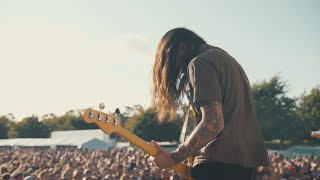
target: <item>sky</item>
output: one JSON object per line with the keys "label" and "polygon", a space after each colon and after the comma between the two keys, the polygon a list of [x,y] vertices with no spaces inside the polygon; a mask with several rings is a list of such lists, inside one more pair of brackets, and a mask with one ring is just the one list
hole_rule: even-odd
{"label": "sky", "polygon": [[288,95],[292,97],[299,97],[303,92],[308,91],[320,84],[319,76],[320,60],[320,1],[316,0],[303,1],[299,0],[274,0],[252,1],[206,0],[192,1],[173,0],[151,1],[146,0],[134,1],[130,0],[114,1],[57,0],[53,1],[33,0],[0,0],[0,116],[13,113],[17,120],[34,115],[40,116],[51,113],[61,115],[70,110],[81,109],[93,106],[97,108],[99,103],[103,102],[106,107],[105,112],[112,112],[118,107],[124,111],[126,106],[132,106],[137,104],[147,107],[151,104],[151,72],[157,46],[160,39],[168,30],[178,27],[185,27],[195,32],[205,39],[209,44],[223,48],[239,62],[246,72],[251,83],[267,80],[274,76],[278,75],[289,84]]}

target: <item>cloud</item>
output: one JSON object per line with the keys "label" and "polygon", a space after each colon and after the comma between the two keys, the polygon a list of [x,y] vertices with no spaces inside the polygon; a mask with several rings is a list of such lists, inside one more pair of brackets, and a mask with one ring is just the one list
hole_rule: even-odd
{"label": "cloud", "polygon": [[[30,17],[26,17],[23,19],[19,19],[0,22],[0,65],[1,69],[0,74],[0,81],[3,86],[2,92],[0,96],[1,101],[0,106],[0,114],[6,114],[11,112],[19,117],[19,113],[27,114],[32,113],[40,114],[40,112],[47,113],[63,112],[75,107],[82,107],[91,99],[97,99],[108,91],[108,93],[102,97],[114,102],[119,101],[111,94],[125,94],[129,88],[140,92],[136,97],[121,97],[121,102],[116,103],[123,105],[142,103],[137,101],[147,93],[150,92],[146,89],[148,72],[138,69],[142,67],[149,67],[152,62],[153,54],[148,37],[141,35],[132,34],[122,35],[110,35],[103,37],[93,38],[86,32],[79,29],[64,26],[50,22],[45,19]],[[117,84],[117,87],[110,89],[110,84]],[[85,82],[92,84],[96,89],[86,85]],[[70,104],[61,105],[62,99]],[[100,93],[96,96],[93,92]],[[141,81],[142,85],[136,85]]]}
{"label": "cloud", "polygon": [[[89,35],[79,29],[63,27],[53,23],[41,19],[33,18],[17,21],[12,21],[8,22],[2,21],[0,25],[1,32],[0,37],[0,47],[3,52],[1,56],[1,60],[2,62],[27,60],[33,62],[43,62],[41,61],[52,62],[55,64],[63,62],[72,62],[81,60],[85,60],[89,58],[94,61],[99,59],[108,60],[111,56],[121,60],[128,60],[128,56],[131,57],[141,59],[148,59],[152,54],[148,38],[141,35],[117,35],[105,37],[101,37],[95,40],[91,39]],[[93,59],[89,57],[95,57]]]}
{"label": "cloud", "polygon": [[[2,77],[17,72],[33,79],[38,79],[39,73],[49,79],[55,79],[57,70],[62,74],[69,74],[71,69],[76,68],[80,71],[87,71],[89,66],[92,68],[111,67],[125,65],[133,62],[139,64],[150,63],[153,58],[153,53],[150,47],[150,43],[147,37],[140,35],[110,35],[94,39],[84,32],[78,29],[63,26],[49,22],[43,19],[35,18],[26,18],[22,20],[6,21],[0,22],[0,27],[1,31],[0,36],[0,49],[2,53],[0,53],[0,63],[1,67],[5,67],[0,73]],[[11,77],[18,81],[17,77]],[[50,77],[53,73],[55,77]]]}

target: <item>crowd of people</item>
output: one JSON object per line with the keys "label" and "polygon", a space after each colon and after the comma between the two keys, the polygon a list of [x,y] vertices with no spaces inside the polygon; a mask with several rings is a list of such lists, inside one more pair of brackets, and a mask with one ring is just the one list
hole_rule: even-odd
{"label": "crowd of people", "polygon": [[255,175],[257,180],[320,180],[320,157],[304,156],[297,156],[290,158],[285,157],[279,153],[271,153],[270,156],[270,161],[271,163],[269,167],[257,167]]}
{"label": "crowd of people", "polygon": [[72,180],[91,180],[102,179],[109,180],[120,179],[124,180],[131,179],[173,179],[175,180],[181,178],[171,170],[161,170],[155,167],[150,160],[148,155],[139,150],[121,149],[115,149],[108,151],[97,150],[93,151],[89,151],[73,149],[58,149],[60,150],[46,149],[20,148],[22,149],[1,149],[0,154],[0,174],[2,179],[33,180],[54,180],[59,179]]}
{"label": "crowd of people", "polygon": [[[155,167],[150,160],[148,155],[139,150],[131,149],[115,149],[107,151],[98,150],[92,151],[65,148],[56,150],[52,149],[18,148],[4,148],[0,150],[0,177],[5,180],[9,179],[18,180],[54,180],[58,179],[73,180],[93,180],[97,179],[112,180],[118,179],[127,180],[127,179],[142,180],[148,179],[176,180],[183,179],[171,170],[165,169],[161,170]],[[271,166],[267,167],[258,167],[255,174],[257,180],[297,180],[309,180],[320,179],[320,158],[316,157],[302,157],[286,158],[277,152],[270,155]]]}

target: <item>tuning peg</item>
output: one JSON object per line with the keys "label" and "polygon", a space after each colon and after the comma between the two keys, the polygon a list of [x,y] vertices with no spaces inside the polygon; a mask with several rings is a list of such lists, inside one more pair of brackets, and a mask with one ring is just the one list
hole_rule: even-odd
{"label": "tuning peg", "polygon": [[100,121],[104,118],[103,117],[101,114],[102,109],[106,108],[105,107],[104,103],[100,103],[99,106],[100,111],[98,116],[98,120]]}
{"label": "tuning peg", "polygon": [[120,111],[118,107],[115,111],[115,116],[114,125],[117,125],[119,123],[118,120],[118,116],[120,115]]}
{"label": "tuning peg", "polygon": [[94,118],[93,107],[92,105],[90,115],[89,116],[90,118]]}
{"label": "tuning peg", "polygon": [[109,123],[112,121],[109,117],[108,115],[107,120],[106,122]]}
{"label": "tuning peg", "polygon": [[99,105],[100,111],[105,108],[105,107],[104,103],[100,103]]}

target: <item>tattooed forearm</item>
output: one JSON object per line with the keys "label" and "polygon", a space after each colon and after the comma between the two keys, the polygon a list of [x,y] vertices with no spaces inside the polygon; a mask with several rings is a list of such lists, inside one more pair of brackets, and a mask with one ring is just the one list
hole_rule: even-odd
{"label": "tattooed forearm", "polygon": [[202,119],[201,121],[196,127],[191,134],[186,142],[185,142],[178,148],[173,152],[171,153],[171,157],[174,161],[176,163],[182,162],[183,160],[187,159],[187,157],[195,153],[196,152],[212,140],[223,130],[224,126],[224,121],[222,107],[221,103],[214,101],[214,102],[201,106],[202,115]]}

